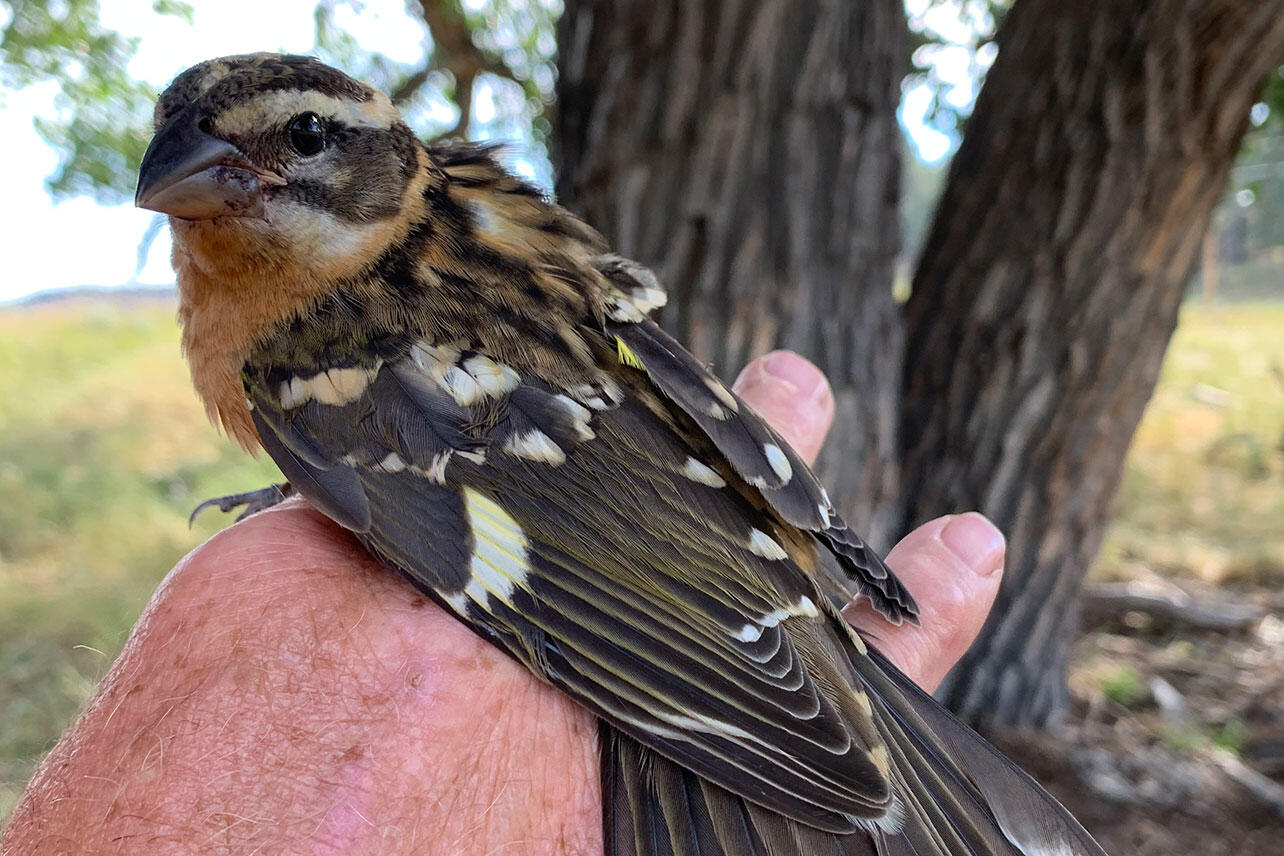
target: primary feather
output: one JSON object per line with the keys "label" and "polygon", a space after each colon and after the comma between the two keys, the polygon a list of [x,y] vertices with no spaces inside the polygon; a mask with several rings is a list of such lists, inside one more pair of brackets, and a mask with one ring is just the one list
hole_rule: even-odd
{"label": "primary feather", "polygon": [[835,597],[859,591],[893,622],[915,618],[914,601],[876,555],[848,529],[809,469],[772,428],[648,317],[665,296],[649,270],[611,254],[598,234],[501,167],[492,148],[472,145],[426,147],[417,142],[383,95],[307,58],[252,55],[211,61],[182,74],[159,101],[156,138],[144,162],[138,200],[172,214],[185,346],[208,409],[242,444],[265,448],[299,492],[470,627],[601,717],[607,846],[611,854],[1026,854],[1101,854],[1100,849],[1051,798],[866,647],[839,614]]}

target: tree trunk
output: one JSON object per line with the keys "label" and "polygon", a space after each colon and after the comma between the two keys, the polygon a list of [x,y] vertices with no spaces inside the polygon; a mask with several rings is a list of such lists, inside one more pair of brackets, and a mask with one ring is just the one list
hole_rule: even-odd
{"label": "tree trunk", "polygon": [[568,0],[561,24],[555,160],[559,193],[626,253],[655,267],[673,295],[664,323],[726,375],[770,347],[790,347],[816,360],[833,380],[839,402],[838,429],[822,459],[822,474],[858,529],[882,546],[913,524],[942,513],[980,507],[1009,535],[1008,570],[997,607],[980,639],[941,690],[946,702],[974,724],[1046,724],[1066,707],[1065,669],[1081,579],[1099,546],[1126,450],[1156,379],[1200,241],[1247,126],[1248,109],[1284,53],[1284,0],[1018,0],[998,35],[1000,49],[957,155],[902,318],[889,289],[896,243],[900,139],[894,111],[907,48],[899,0],[689,0]]}
{"label": "tree trunk", "polygon": [[978,100],[923,252],[907,308],[907,342],[901,432],[905,524],[960,509],[980,508],[1009,535],[1008,567],[999,600],[980,638],[938,693],[964,719],[984,725],[1045,724],[1065,709],[1067,651],[1077,624],[1076,593],[1101,541],[1129,442],[1156,381],[1189,275],[1266,76],[1284,58],[1284,0],[1019,0],[1000,29],[998,55]]}
{"label": "tree trunk", "polygon": [[901,77],[907,65],[906,23],[900,0],[569,0],[559,26],[559,83],[553,139],[559,197],[605,233],[619,251],[654,267],[671,294],[663,323],[726,377],[750,358],[774,347],[792,348],[814,359],[830,376],[838,403],[837,430],[820,464],[832,493],[861,532],[886,545],[895,513],[897,404],[901,379],[902,327],[890,286],[898,242],[897,212],[901,140],[895,117]]}

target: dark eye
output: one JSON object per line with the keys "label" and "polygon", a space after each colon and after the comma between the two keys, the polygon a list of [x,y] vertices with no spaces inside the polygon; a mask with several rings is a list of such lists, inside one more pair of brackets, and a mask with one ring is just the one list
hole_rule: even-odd
{"label": "dark eye", "polygon": [[293,118],[288,127],[289,140],[291,145],[298,154],[307,157],[319,154],[325,148],[325,125],[321,118],[315,113],[307,112]]}

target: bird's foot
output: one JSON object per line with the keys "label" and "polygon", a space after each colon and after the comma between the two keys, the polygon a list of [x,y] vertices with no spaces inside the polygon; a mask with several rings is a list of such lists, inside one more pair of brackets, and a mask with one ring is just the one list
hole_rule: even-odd
{"label": "bird's foot", "polygon": [[189,518],[189,527],[200,512],[209,507],[216,507],[225,514],[243,506],[244,510],[235,518],[238,522],[249,516],[277,505],[294,492],[292,486],[288,482],[279,484],[273,484],[261,489],[210,499],[199,504],[192,512]]}

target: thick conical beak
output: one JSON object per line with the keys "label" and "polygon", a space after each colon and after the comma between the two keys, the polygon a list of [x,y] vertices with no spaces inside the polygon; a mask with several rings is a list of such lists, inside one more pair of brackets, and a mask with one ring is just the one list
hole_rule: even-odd
{"label": "thick conical beak", "polygon": [[136,206],[184,219],[201,220],[223,217],[263,217],[263,174],[254,169],[238,148],[201,130],[195,112],[186,111],[176,116],[155,135],[145,153],[141,163],[135,201]]}

